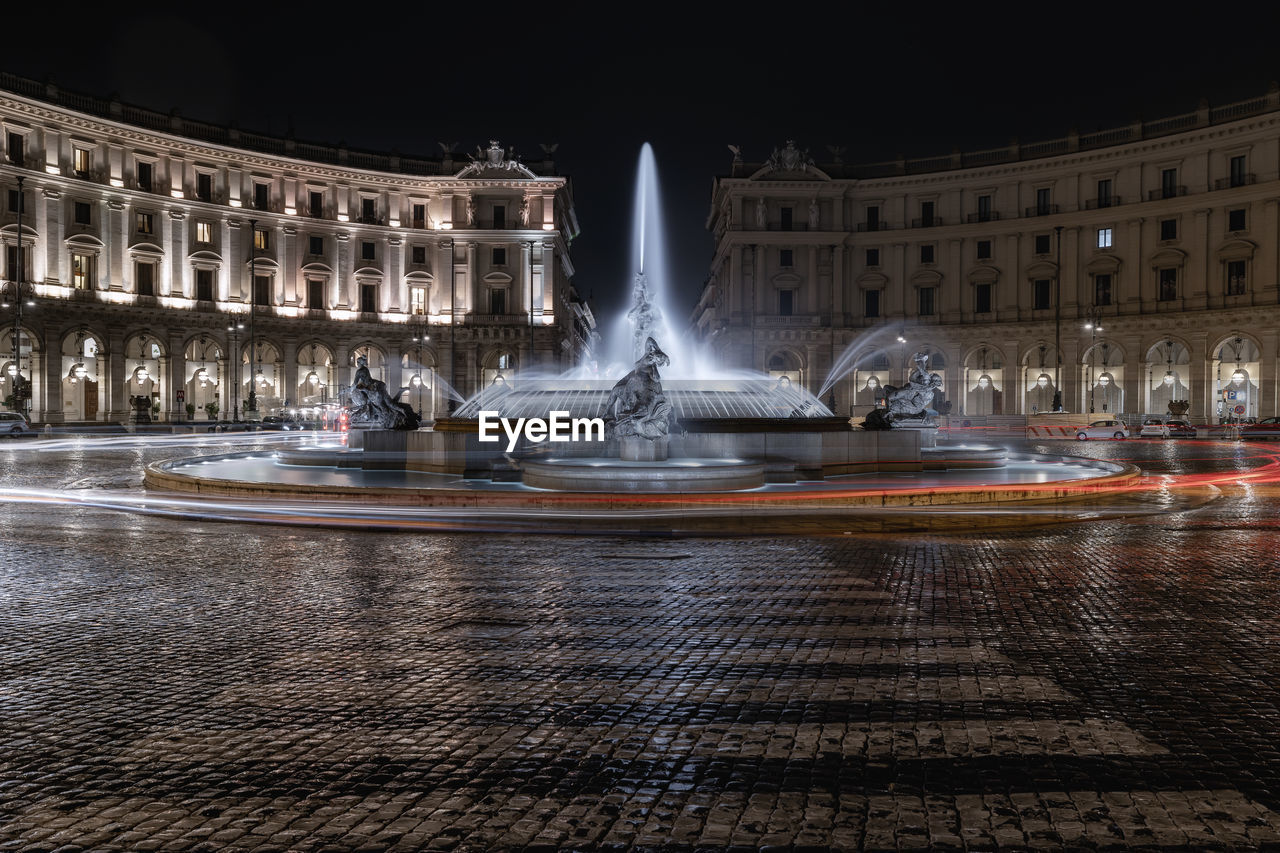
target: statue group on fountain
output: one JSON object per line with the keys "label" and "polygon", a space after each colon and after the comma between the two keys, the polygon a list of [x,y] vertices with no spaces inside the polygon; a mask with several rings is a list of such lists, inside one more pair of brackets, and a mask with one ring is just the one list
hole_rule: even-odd
{"label": "statue group on fountain", "polygon": [[938,373],[930,374],[927,370],[929,354],[918,352],[913,355],[914,368],[909,376],[907,386],[884,385],[886,408],[875,408],[865,419],[863,428],[868,430],[891,429],[895,423],[907,420],[919,420],[922,426],[934,426],[933,417],[939,414],[932,407],[936,391],[943,385],[943,379]]}
{"label": "statue group on fountain", "polygon": [[669,358],[659,347],[653,337],[648,337],[644,345],[644,354],[636,363],[634,369],[614,385],[606,404],[604,417],[607,435],[618,438],[637,437],[654,441],[667,438],[673,409],[663,393],[658,368],[669,364]]}
{"label": "statue group on fountain", "polygon": [[350,401],[348,406],[349,422],[353,427],[360,427],[393,430],[416,430],[420,425],[420,418],[410,405],[399,401],[399,394],[394,398],[389,394],[385,383],[373,377],[368,367],[368,360],[364,355],[357,358],[357,367],[350,390]]}

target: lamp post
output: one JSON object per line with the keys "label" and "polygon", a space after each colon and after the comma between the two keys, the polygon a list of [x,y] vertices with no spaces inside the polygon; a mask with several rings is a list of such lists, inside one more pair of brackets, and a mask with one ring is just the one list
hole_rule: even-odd
{"label": "lamp post", "polygon": [[1056,252],[1055,287],[1056,291],[1055,308],[1055,391],[1051,408],[1056,412],[1062,412],[1061,369],[1062,364],[1061,343],[1061,308],[1062,302],[1061,279],[1061,238],[1063,226],[1059,225],[1055,227],[1056,239]]}
{"label": "lamp post", "polygon": [[416,360],[417,370],[414,377],[414,382],[417,399],[417,413],[421,421],[422,415],[422,404],[423,368],[422,351],[424,343],[429,340],[429,336],[426,332],[426,322],[414,329],[413,341],[416,347]]}
{"label": "lamp post", "polygon": [[256,252],[257,248],[256,229],[256,219],[249,220],[251,234],[250,253],[250,265],[251,271],[250,280],[249,344],[250,352],[250,387],[246,405],[246,415],[250,412],[254,412],[256,418],[257,406],[256,387],[257,383],[256,344],[254,321],[256,313],[256,288]]}
{"label": "lamp post", "polygon": [[230,340],[229,367],[233,405],[232,413],[234,422],[240,422],[239,409],[239,376],[240,356],[237,345],[239,332],[244,329],[244,324],[233,319],[227,326]]}
{"label": "lamp post", "polygon": [[908,380],[908,370],[905,353],[907,340],[903,334],[899,334],[897,340],[900,345],[900,349],[903,367],[903,377],[904,385]]}
{"label": "lamp post", "polygon": [[1095,306],[1088,321],[1085,325],[1085,329],[1091,331],[1091,340],[1089,370],[1089,413],[1093,414],[1095,410],[1095,383],[1094,378],[1096,362],[1096,344],[1097,334],[1103,330],[1101,323],[1101,310]]}
{"label": "lamp post", "polygon": [[29,385],[21,373],[21,353],[20,340],[22,324],[23,306],[35,304],[24,291],[25,274],[23,244],[23,216],[25,205],[24,186],[25,176],[18,176],[17,247],[16,277],[11,282],[13,304],[14,308],[12,338],[14,370],[12,374],[12,385],[13,407],[15,411],[25,414],[27,409],[25,402],[27,398]]}

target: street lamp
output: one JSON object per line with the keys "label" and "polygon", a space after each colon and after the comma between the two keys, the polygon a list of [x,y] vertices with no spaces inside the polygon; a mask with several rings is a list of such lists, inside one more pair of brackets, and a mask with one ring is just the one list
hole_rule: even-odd
{"label": "street lamp", "polygon": [[413,338],[416,348],[416,361],[417,369],[412,382],[415,388],[417,399],[417,413],[420,421],[422,417],[422,400],[421,400],[423,381],[422,375],[423,371],[423,363],[422,354],[423,344],[430,339],[426,331],[426,326],[424,322],[419,328],[415,328]]}
{"label": "street lamp", "polygon": [[13,406],[14,411],[26,414],[27,409],[25,402],[29,394],[29,382],[21,375],[21,350],[20,343],[23,309],[24,305],[34,305],[34,300],[23,290],[25,277],[23,243],[23,216],[25,205],[24,186],[25,176],[18,176],[16,180],[18,185],[17,236],[17,262],[16,277],[11,281],[12,299],[14,308],[12,338],[14,368],[11,373]]}
{"label": "street lamp", "polygon": [[250,375],[252,379],[246,406],[246,412],[257,412],[257,396],[256,392],[257,380],[256,339],[254,329],[254,320],[256,312],[257,293],[256,272],[256,258],[257,242],[256,219],[250,219],[250,265],[251,269],[250,282],[249,340],[250,354]]}
{"label": "street lamp", "polygon": [[1055,389],[1052,405],[1053,411],[1062,412],[1061,371],[1062,362],[1061,347],[1061,306],[1062,302],[1061,281],[1061,241],[1063,226],[1059,225],[1055,227],[1056,237],[1056,252],[1057,256],[1055,274],[1056,295],[1055,306]]}
{"label": "street lamp", "polygon": [[1097,334],[1103,331],[1100,308],[1095,306],[1088,321],[1085,325],[1085,329],[1091,331],[1091,340],[1089,370],[1089,413],[1093,414],[1095,410],[1095,385],[1094,376],[1096,367],[1097,349],[1096,345]]}
{"label": "street lamp", "polygon": [[903,366],[903,372],[904,384],[908,379],[908,370],[905,353],[907,340],[903,334],[897,335],[897,340],[901,346],[900,347]]}
{"label": "street lamp", "polygon": [[244,324],[233,319],[227,326],[230,342],[229,364],[233,365],[229,371],[232,389],[233,405],[233,421],[240,422],[239,409],[239,378],[240,356],[237,345],[239,332],[244,329]]}

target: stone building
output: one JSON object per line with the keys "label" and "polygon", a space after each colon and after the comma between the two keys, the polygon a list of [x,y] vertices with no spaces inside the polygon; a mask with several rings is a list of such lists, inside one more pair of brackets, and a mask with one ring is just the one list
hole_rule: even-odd
{"label": "stone building", "polygon": [[999,149],[873,164],[818,163],[793,142],[782,143],[765,162],[747,162],[735,154],[730,173],[715,180],[709,221],[716,245],[711,271],[692,318],[697,334],[732,364],[748,365],[802,382],[842,413],[865,414],[885,383],[902,383],[912,352],[927,350],[955,415],[1018,414],[1048,411],[1059,392],[1064,411],[1163,414],[1170,400],[1188,400],[1193,419],[1275,415],[1280,350],[1280,88],[1267,94],[1249,101],[1088,134]]}
{"label": "stone building", "polygon": [[0,397],[11,397],[15,375],[14,310],[20,310],[20,375],[31,380],[28,410],[33,420],[53,422],[123,420],[134,397],[149,396],[163,419],[181,419],[191,403],[202,419],[212,403],[225,418],[255,393],[259,414],[286,408],[317,411],[336,403],[362,354],[375,375],[429,417],[516,368],[564,369],[576,363],[592,339],[594,321],[571,284],[570,242],[578,232],[569,180],[557,174],[549,155],[526,163],[494,140],[465,155],[445,145],[434,159],[357,151],[259,135],[76,94],[6,74],[0,77],[0,239],[4,244],[5,307],[0,312]]}

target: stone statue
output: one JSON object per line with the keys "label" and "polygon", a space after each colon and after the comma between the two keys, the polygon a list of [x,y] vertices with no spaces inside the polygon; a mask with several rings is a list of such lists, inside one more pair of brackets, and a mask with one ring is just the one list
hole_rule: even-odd
{"label": "stone statue", "polygon": [[808,226],[809,230],[814,231],[819,230],[820,215],[819,206],[815,198],[810,201],[808,208]]}
{"label": "stone statue", "polygon": [[528,197],[522,200],[519,210],[519,216],[522,227],[528,227],[530,216],[530,203]]}
{"label": "stone statue", "polygon": [[633,289],[633,304],[626,317],[633,325],[633,350],[632,357],[638,361],[644,358],[647,352],[647,342],[654,342],[662,317],[661,311],[653,301],[645,273],[638,273],[635,279]]}
{"label": "stone statue", "polygon": [[604,418],[608,436],[620,438],[635,436],[652,441],[666,438],[669,432],[672,407],[663,395],[658,368],[669,364],[669,358],[659,347],[653,337],[646,339],[644,355],[637,361],[633,370],[615,384],[606,403]]}
{"label": "stone statue", "polygon": [[755,215],[757,230],[763,230],[766,226],[766,207],[763,198],[757,200]]}
{"label": "stone statue", "polygon": [[906,420],[919,420],[923,426],[934,426],[933,418],[937,413],[932,407],[935,391],[944,383],[940,375],[927,373],[928,353],[915,353],[913,357],[914,367],[904,388],[885,384],[886,409],[874,409],[866,418],[863,428],[868,430],[887,429],[893,428],[894,423]]}
{"label": "stone statue", "polygon": [[357,368],[350,391],[349,420],[352,427],[375,428],[395,430],[416,430],[420,425],[420,420],[412,407],[389,395],[385,383],[372,377],[366,357],[361,355],[357,360]]}
{"label": "stone statue", "polygon": [[466,219],[468,226],[475,226],[475,205],[472,198],[468,197],[465,203],[465,209]]}

